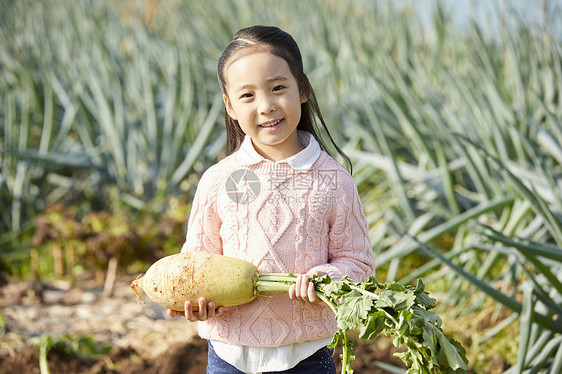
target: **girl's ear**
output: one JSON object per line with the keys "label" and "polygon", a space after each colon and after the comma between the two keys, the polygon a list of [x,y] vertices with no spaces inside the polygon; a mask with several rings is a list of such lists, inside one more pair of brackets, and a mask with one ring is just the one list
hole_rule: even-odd
{"label": "girl's ear", "polygon": [[308,100],[308,95],[307,95],[303,93],[300,96],[300,103],[302,104],[307,102]]}
{"label": "girl's ear", "polygon": [[237,120],[236,115],[233,109],[230,101],[228,97],[224,94],[223,95],[223,99],[225,106],[226,110],[228,114],[233,120]]}

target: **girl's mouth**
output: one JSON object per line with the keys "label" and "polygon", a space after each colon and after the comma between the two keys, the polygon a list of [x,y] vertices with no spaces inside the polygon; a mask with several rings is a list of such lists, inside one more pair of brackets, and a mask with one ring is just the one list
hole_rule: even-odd
{"label": "girl's mouth", "polygon": [[260,128],[269,129],[275,129],[279,127],[283,119],[280,119],[272,122],[261,124],[259,126]]}

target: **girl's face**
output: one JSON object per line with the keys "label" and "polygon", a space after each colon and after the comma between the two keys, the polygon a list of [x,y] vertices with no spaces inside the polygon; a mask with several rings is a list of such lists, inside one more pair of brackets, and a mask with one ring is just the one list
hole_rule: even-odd
{"label": "girl's face", "polygon": [[301,117],[301,103],[306,102],[307,98],[300,96],[298,82],[291,72],[287,62],[282,58],[268,52],[256,52],[239,58],[225,68],[226,93],[223,97],[228,114],[238,122],[243,132],[251,138],[256,151],[266,158],[276,161],[289,157],[299,152],[303,147],[298,140],[296,129]]}

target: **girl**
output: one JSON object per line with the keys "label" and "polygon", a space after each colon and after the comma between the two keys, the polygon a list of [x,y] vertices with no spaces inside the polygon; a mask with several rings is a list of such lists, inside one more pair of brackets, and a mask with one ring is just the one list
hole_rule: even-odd
{"label": "girl", "polygon": [[184,315],[190,321],[199,321],[198,334],[209,341],[208,373],[336,373],[331,351],[326,348],[337,328],[332,310],[317,299],[309,275],[328,274],[334,280],[346,275],[357,281],[363,281],[374,272],[372,248],[368,238],[368,227],[355,185],[349,173],[332,158],[318,130],[322,129],[331,145],[350,166],[349,160],[333,141],[323,120],[312,88],[303,70],[301,55],[296,43],[290,35],[275,27],[255,26],[240,30],[219,59],[218,77],[226,109],[227,151],[229,155],[204,173],[198,186],[188,223],[187,239],[181,251],[207,251],[252,261],[262,273],[298,273],[297,281],[287,293],[261,297],[248,304],[229,308],[218,307],[201,297],[196,313],[190,303],[186,301],[184,313],[169,311],[170,316]]}

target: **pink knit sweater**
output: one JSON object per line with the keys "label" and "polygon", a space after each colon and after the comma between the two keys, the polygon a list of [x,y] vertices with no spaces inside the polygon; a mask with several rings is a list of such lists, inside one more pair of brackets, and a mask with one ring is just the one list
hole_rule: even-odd
{"label": "pink knit sweater", "polygon": [[[375,273],[372,250],[368,235],[368,227],[355,184],[348,172],[323,150],[308,172],[298,172],[286,163],[263,162],[241,167],[236,152],[207,170],[201,178],[192,206],[184,249],[190,251],[207,251],[243,259],[252,262],[261,273],[310,273],[315,270],[326,272],[335,280],[347,275],[358,282]],[[225,308],[225,314],[199,324],[199,333],[203,338],[241,345],[272,347],[329,337],[333,335],[337,328],[333,312],[325,305],[292,300],[285,294],[271,294],[272,298],[260,297],[248,304]]]}

